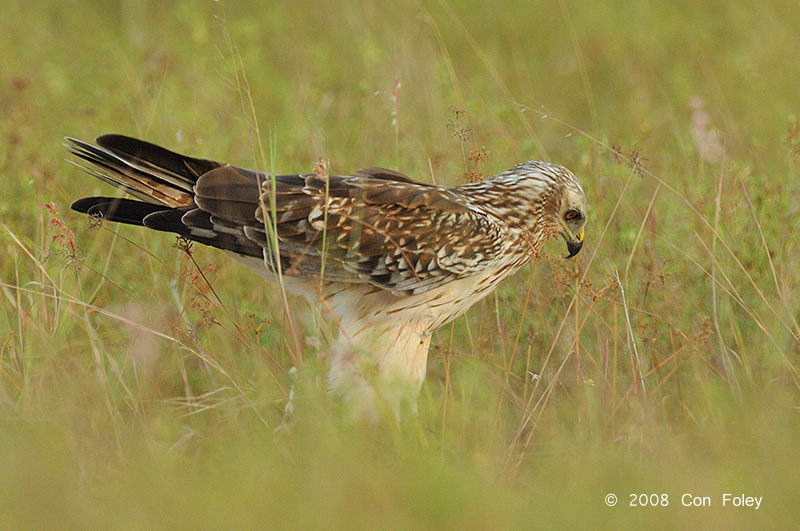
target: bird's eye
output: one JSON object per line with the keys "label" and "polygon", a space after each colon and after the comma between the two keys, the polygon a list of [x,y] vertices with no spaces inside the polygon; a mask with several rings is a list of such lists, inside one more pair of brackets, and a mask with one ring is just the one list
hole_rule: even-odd
{"label": "bird's eye", "polygon": [[568,210],[564,216],[564,219],[567,221],[575,219],[579,217],[580,215],[578,211],[574,210]]}

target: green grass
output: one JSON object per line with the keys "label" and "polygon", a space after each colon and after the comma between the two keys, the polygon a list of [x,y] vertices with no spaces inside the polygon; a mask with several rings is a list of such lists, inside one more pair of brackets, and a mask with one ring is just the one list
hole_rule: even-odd
{"label": "green grass", "polygon": [[[797,524],[800,385],[799,202],[800,147],[797,44],[800,14],[794,1],[485,3],[455,2],[295,2],[184,2],[164,7],[144,2],[28,3],[7,8],[0,26],[0,273],[0,528],[629,528],[791,528]],[[169,236],[126,227],[96,226],[67,210],[71,199],[110,191],[65,162],[64,135],[89,139],[110,131],[138,136],[185,153],[283,172],[311,171],[321,156],[334,174],[378,164],[441,183],[458,184],[472,164],[464,155],[483,145],[491,154],[479,169],[492,174],[529,159],[547,159],[569,166],[583,181],[591,215],[584,250],[575,261],[563,261],[561,244],[547,244],[545,256],[434,337],[418,417],[375,427],[355,426],[325,392],[325,364],[318,356],[334,329],[317,308],[289,301],[302,349],[297,359],[278,287],[264,283],[217,250],[195,248],[192,263]],[[629,507],[632,494],[668,494],[669,507]],[[721,507],[724,493],[762,497],[761,508]],[[682,494],[711,497],[711,508],[682,507]],[[396,126],[392,124],[394,78],[400,79]],[[465,139],[452,135],[456,108]],[[603,503],[608,492],[619,496],[616,508]],[[291,392],[294,416],[284,415]]]}

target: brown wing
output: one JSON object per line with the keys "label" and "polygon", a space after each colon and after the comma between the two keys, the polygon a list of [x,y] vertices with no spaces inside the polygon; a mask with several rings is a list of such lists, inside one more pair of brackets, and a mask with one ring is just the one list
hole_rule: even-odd
{"label": "brown wing", "polygon": [[[469,207],[456,192],[440,187],[415,182],[396,172],[377,168],[362,170],[355,175],[322,177],[315,174],[267,178],[262,184],[261,204],[254,205],[255,195],[248,195],[246,209],[237,192],[246,180],[237,168],[227,167],[211,171],[198,181],[196,202],[200,209],[211,214],[211,220],[225,219],[233,224],[241,224],[245,235],[268,250],[267,255],[273,265],[279,254],[284,275],[322,277],[331,281],[364,282],[398,293],[420,293],[480,270],[499,253],[503,235],[502,229],[485,215]],[[274,251],[275,234],[278,242],[278,254]]]}
{"label": "brown wing", "polygon": [[182,156],[155,145],[119,135],[107,135],[97,140],[99,147],[69,138],[71,152],[100,168],[84,170],[142,200],[101,197],[82,198],[72,204],[73,209],[110,220],[176,233],[198,242],[248,256],[265,257],[265,264],[274,270],[278,262],[283,274],[345,282],[364,282],[398,293],[420,293],[483,269],[500,251],[504,231],[486,215],[467,205],[459,191],[413,181],[403,174],[382,168],[366,168],[351,176],[287,175],[270,176],[255,171],[206,160]]}

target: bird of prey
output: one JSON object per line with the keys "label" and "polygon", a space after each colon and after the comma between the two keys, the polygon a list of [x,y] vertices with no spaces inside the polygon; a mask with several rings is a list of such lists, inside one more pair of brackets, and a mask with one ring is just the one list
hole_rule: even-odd
{"label": "bird of prey", "polygon": [[586,197],[577,178],[567,168],[547,162],[529,161],[487,179],[450,188],[416,181],[396,171],[373,167],[338,176],[319,171],[308,174],[274,175],[209,160],[187,157],[147,142],[119,135],[97,137],[96,145],[69,138],[67,146],[74,155],[94,166],[81,168],[135,198],[89,197],[76,200],[71,209],[108,220],[174,233],[197,242],[222,249],[259,274],[273,281],[278,273],[288,291],[325,304],[339,328],[339,338],[327,348],[330,360],[329,387],[368,417],[388,409],[396,414],[414,406],[425,375],[431,332],[459,316],[537,254],[547,239],[560,236],[565,240],[570,258],[581,249],[587,217]]}

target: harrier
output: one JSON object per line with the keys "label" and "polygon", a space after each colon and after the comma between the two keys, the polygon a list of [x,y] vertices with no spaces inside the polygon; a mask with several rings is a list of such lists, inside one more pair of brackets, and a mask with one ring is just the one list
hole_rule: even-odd
{"label": "harrier", "polygon": [[71,153],[95,166],[82,169],[136,198],[86,197],[72,203],[73,210],[109,220],[172,233],[226,251],[261,276],[274,280],[278,272],[288,291],[325,304],[339,328],[339,338],[328,347],[330,388],[369,416],[386,407],[396,414],[414,404],[425,374],[431,332],[459,316],[537,254],[547,239],[559,236],[565,240],[570,258],[582,248],[587,212],[585,195],[576,177],[564,167],[546,162],[529,161],[482,181],[449,188],[415,181],[396,171],[372,167],[342,177],[319,172],[296,175],[273,175],[213,161],[183,156],[150,143],[117,134],[98,137],[95,145],[67,138]]}

